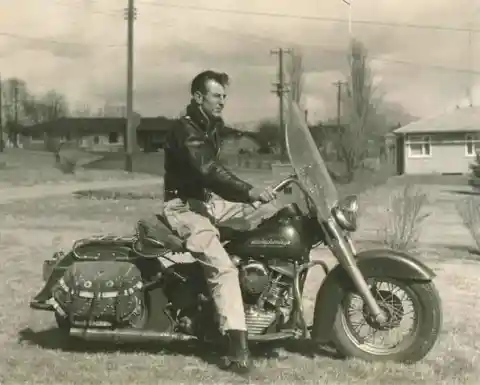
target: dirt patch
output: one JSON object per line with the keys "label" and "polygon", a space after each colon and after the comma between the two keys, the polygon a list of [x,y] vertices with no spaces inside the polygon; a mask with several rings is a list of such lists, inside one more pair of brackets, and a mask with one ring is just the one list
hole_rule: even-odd
{"label": "dirt patch", "polygon": [[158,199],[163,199],[163,193],[149,192],[139,192],[115,190],[100,189],[98,190],[81,190],[73,192],[74,197],[79,198],[93,199],[108,200],[118,200],[122,199],[127,200]]}

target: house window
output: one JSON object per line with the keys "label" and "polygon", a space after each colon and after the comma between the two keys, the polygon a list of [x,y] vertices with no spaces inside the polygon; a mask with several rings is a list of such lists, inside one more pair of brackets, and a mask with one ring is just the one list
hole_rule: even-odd
{"label": "house window", "polygon": [[467,134],[465,138],[465,152],[467,156],[475,156],[476,154],[476,140],[474,135],[468,134]]}
{"label": "house window", "polygon": [[94,136],[93,141],[93,143],[97,145],[98,143],[99,145],[100,140],[99,136]]}
{"label": "house window", "polygon": [[119,142],[119,136],[117,132],[110,132],[108,138],[109,145],[110,144],[115,144]]}
{"label": "house window", "polygon": [[427,157],[431,156],[431,136],[416,136],[414,137],[410,137],[408,143],[408,149],[409,157]]}

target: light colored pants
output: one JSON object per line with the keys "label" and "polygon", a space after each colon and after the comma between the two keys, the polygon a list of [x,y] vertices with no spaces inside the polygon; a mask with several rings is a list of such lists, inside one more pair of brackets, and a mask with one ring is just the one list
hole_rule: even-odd
{"label": "light colored pants", "polygon": [[220,320],[220,328],[222,332],[229,330],[246,330],[245,316],[238,275],[238,271],[219,240],[219,232],[215,225],[221,224],[240,229],[247,229],[254,225],[248,216],[253,210],[249,205],[224,201],[220,198],[215,197],[206,203],[196,200],[183,201],[179,199],[174,199],[164,203],[164,215],[170,225],[186,242],[186,247],[193,257],[203,264],[207,280]]}

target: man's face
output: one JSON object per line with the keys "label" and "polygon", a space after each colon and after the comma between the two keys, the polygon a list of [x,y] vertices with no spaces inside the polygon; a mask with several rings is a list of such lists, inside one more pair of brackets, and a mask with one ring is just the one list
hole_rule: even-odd
{"label": "man's face", "polygon": [[226,90],[224,86],[213,80],[209,80],[206,84],[206,92],[203,94],[196,95],[195,99],[199,104],[205,113],[209,116],[217,118],[223,117],[222,116],[223,109],[225,105],[226,95]]}

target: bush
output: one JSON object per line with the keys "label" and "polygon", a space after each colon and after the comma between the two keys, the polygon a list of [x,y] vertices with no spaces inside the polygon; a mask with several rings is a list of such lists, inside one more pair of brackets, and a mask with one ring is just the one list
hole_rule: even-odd
{"label": "bush", "polygon": [[395,193],[390,197],[389,204],[387,208],[387,217],[383,229],[379,231],[381,240],[383,244],[395,250],[410,251],[416,247],[418,243],[420,235],[420,227],[425,220],[431,213],[422,213],[424,207],[428,202],[427,195],[420,189],[411,184],[407,184],[400,192]]}
{"label": "bush", "polygon": [[54,153],[55,161],[55,165],[62,173],[67,174],[74,174],[76,170],[78,160],[64,156],[60,155],[60,153],[56,152]]}
{"label": "bush", "polygon": [[458,212],[462,220],[465,227],[469,232],[474,240],[476,244],[478,249],[480,250],[480,199],[473,197],[470,197],[458,202],[456,206]]}
{"label": "bush", "polygon": [[471,169],[471,176],[474,178],[480,178],[480,153],[477,153],[475,159],[474,163],[471,163],[469,166],[470,171]]}

